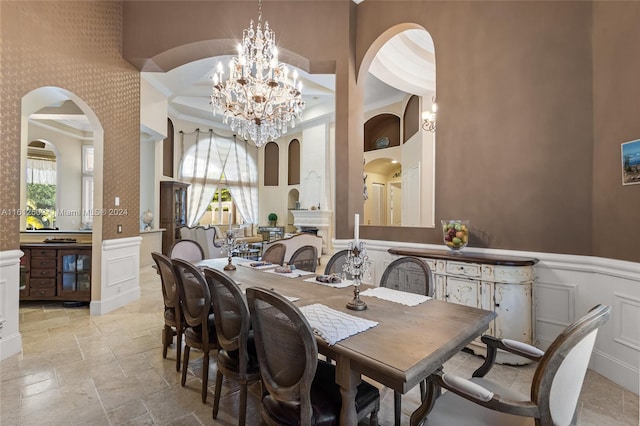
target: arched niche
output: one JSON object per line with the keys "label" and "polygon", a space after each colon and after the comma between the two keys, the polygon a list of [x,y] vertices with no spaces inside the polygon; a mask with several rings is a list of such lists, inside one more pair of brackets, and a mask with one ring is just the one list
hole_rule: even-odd
{"label": "arched niche", "polygon": [[298,189],[292,188],[294,189],[289,190],[288,194],[287,207],[288,207],[287,212],[287,232],[295,232],[296,228],[293,224],[295,219],[292,211],[300,207],[299,195],[300,196]]}
{"label": "arched niche", "polygon": [[263,172],[264,180],[264,186],[279,186],[279,147],[277,143],[273,142],[268,142],[264,147],[264,168]]}
{"label": "arched niche", "polygon": [[[432,38],[424,27],[411,23],[403,23],[392,27],[381,33],[365,53],[359,70],[358,85],[362,87],[364,100],[364,118],[363,122],[365,139],[363,143],[365,163],[372,161],[371,154],[377,151],[371,148],[371,143],[375,145],[377,138],[370,136],[368,129],[371,120],[378,116],[391,115],[398,117],[400,137],[397,148],[393,146],[390,137],[389,148],[379,148],[377,150],[399,149],[394,155],[403,166],[403,175],[399,187],[404,190],[402,211],[406,213],[399,225],[396,220],[386,220],[386,224],[374,225],[370,226],[390,226],[435,227],[435,221],[435,133],[429,132],[421,128],[421,120],[422,112],[431,108],[431,99],[435,97],[435,50]],[[372,96],[369,92],[386,94],[387,102],[378,100],[375,104],[368,105],[367,99]],[[406,214],[409,210],[415,213],[410,219]]]}
{"label": "arched niche", "polygon": [[364,151],[366,152],[378,149],[383,149],[400,145],[400,117],[393,114],[377,114],[365,122],[364,129]]}
{"label": "arched niche", "polygon": [[300,143],[298,139],[292,139],[289,144],[288,149],[288,185],[295,185],[300,184]]}

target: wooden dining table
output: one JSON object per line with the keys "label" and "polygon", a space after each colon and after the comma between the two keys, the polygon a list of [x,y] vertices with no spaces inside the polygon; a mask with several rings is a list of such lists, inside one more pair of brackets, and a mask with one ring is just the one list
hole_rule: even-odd
{"label": "wooden dining table", "polygon": [[[256,286],[274,290],[282,295],[298,299],[293,303],[299,307],[318,303],[345,313],[377,322],[377,326],[346,338],[331,346],[318,336],[318,351],[336,361],[336,382],[340,387],[342,399],[340,425],[357,425],[357,416],[355,404],[356,389],[362,374],[404,395],[435,371],[488,328],[497,313],[472,307],[430,299],[413,307],[373,297],[361,296],[368,306],[366,310],[356,311],[347,309],[346,304],[353,299],[353,287],[339,288],[303,281],[316,274],[291,278],[246,266],[252,262],[234,258],[236,270],[222,270],[228,259],[211,259],[198,262],[198,266],[221,270],[231,277],[241,288]],[[418,425],[428,412],[426,401],[411,415],[411,425]],[[372,287],[364,284],[360,286],[362,291]]]}

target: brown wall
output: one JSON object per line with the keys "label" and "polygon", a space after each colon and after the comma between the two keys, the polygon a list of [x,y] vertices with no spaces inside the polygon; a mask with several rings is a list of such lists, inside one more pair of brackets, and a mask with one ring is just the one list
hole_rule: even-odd
{"label": "brown wall", "polygon": [[593,254],[599,256],[640,261],[638,243],[640,239],[640,184],[622,186],[620,143],[640,139],[640,80],[638,72],[640,66],[640,3],[636,2],[595,3],[594,12],[593,61],[594,65],[594,143],[593,156],[594,166],[593,189]]}
{"label": "brown wall", "polygon": [[[19,209],[21,169],[20,152],[21,99],[26,93],[43,86],[55,86],[63,88],[82,98],[96,114],[104,130],[104,209],[114,208],[114,198],[119,195],[121,202],[119,208],[127,210],[128,216],[104,216],[102,239],[139,235],[139,73],[121,57],[122,6],[120,2],[39,2],[33,1],[23,2],[1,1],[0,5],[1,37],[0,61],[2,72],[0,79],[0,138],[2,142],[0,166],[0,209]],[[0,215],[0,250],[17,249],[19,245],[19,217],[15,215]],[[116,234],[116,224],[123,224],[123,234]]]}
{"label": "brown wall", "polygon": [[[367,49],[380,34],[391,26],[407,22],[420,24],[431,33],[435,44],[438,107],[438,126],[436,136],[436,220],[455,218],[470,219],[472,229],[470,246],[581,254],[589,254],[591,249],[591,219],[592,141],[591,4],[586,2],[381,2],[363,2],[358,10],[358,59],[364,58]],[[361,230],[364,237],[388,238],[394,236],[405,241],[441,243],[441,231],[437,229],[395,229],[392,234],[386,229]]]}

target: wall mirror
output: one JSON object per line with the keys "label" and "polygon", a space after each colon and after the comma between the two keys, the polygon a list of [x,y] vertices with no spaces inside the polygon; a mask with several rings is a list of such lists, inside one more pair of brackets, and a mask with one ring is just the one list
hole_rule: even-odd
{"label": "wall mirror", "polygon": [[433,40],[426,30],[416,28],[408,29],[392,29],[380,36],[384,44],[377,40],[374,46],[383,45],[376,52],[370,51],[366,55],[374,55],[364,77],[364,133],[363,213],[362,224],[375,226],[434,227],[435,132],[425,131],[421,126],[422,111],[431,111],[432,101],[435,97],[435,57]]}

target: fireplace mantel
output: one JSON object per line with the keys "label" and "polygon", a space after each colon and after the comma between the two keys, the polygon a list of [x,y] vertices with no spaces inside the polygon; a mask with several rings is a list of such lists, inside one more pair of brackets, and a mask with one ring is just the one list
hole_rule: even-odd
{"label": "fireplace mantel", "polygon": [[323,238],[323,253],[329,253],[330,249],[329,244],[331,240],[332,232],[332,210],[311,210],[295,209],[291,211],[294,217],[293,225],[296,226],[298,231],[300,231],[302,227],[314,227],[318,228],[318,235]]}

